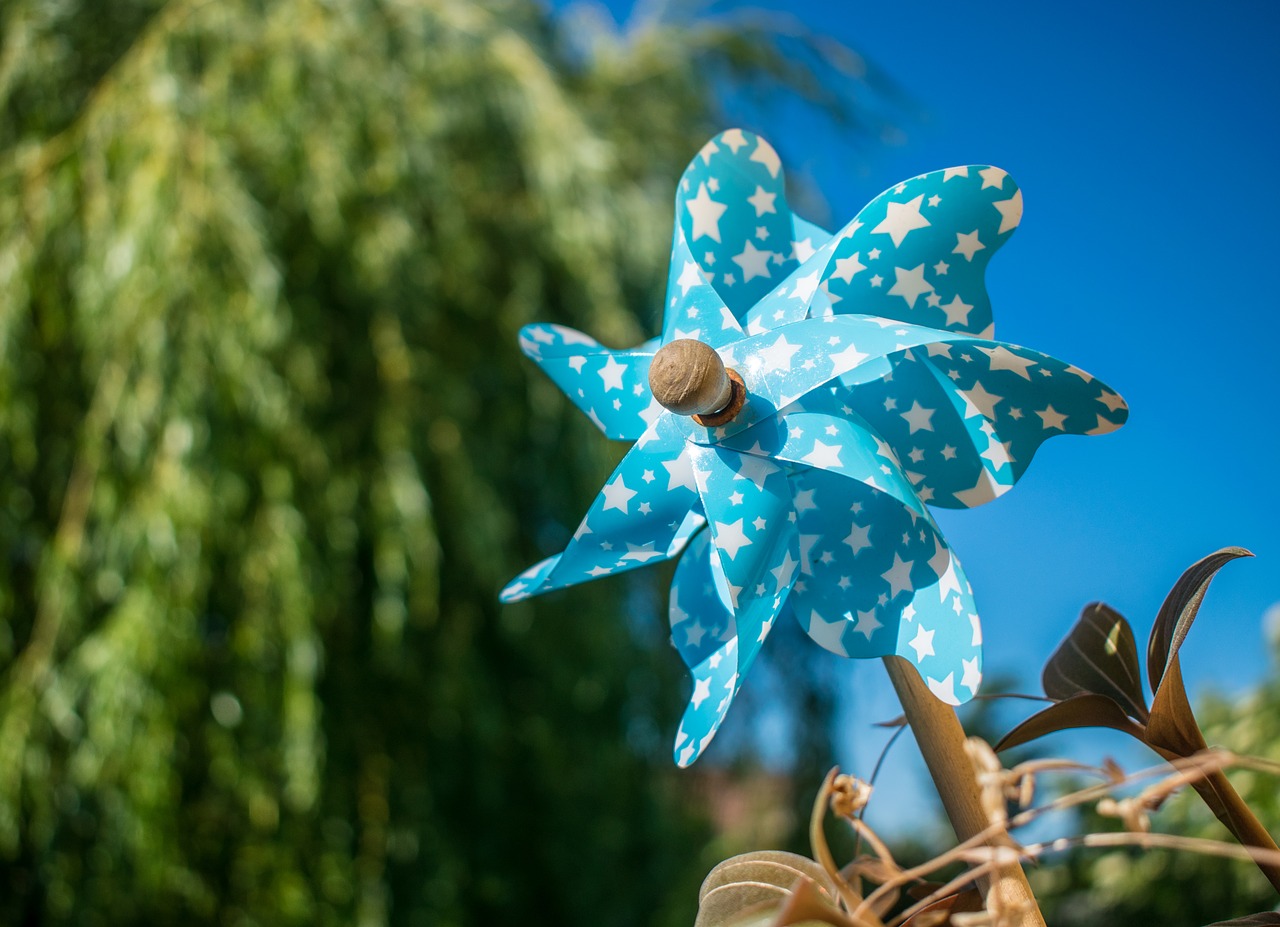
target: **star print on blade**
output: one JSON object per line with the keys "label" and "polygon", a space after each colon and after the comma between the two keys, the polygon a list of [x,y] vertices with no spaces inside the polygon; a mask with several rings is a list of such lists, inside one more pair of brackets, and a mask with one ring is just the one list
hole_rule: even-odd
{"label": "star print on blade", "polygon": [[[680,180],[661,337],[628,352],[604,348],[587,335],[555,325],[530,325],[521,332],[522,347],[607,436],[635,443],[602,488],[565,550],[525,571],[501,592],[506,602],[678,556],[670,597],[672,640],[694,679],[674,755],[681,766],[694,762],[711,742],[775,622],[789,613],[819,646],[848,657],[870,658],[896,654],[911,662],[936,697],[952,705],[972,699],[981,681],[981,629],[972,589],[927,506],[968,507],[990,501],[1016,483],[1044,439],[1057,434],[1099,434],[1121,426],[1128,412],[1120,396],[1081,370],[1029,349],[991,339],[992,319],[983,276],[990,258],[1016,228],[1022,216],[1022,195],[1004,170],[980,166],[952,168],[908,180],[880,195],[834,236],[790,213],[779,158],[767,141],[734,129],[704,145]],[[652,389],[666,368],[677,392]],[[689,405],[676,394],[704,396],[717,405]]]}

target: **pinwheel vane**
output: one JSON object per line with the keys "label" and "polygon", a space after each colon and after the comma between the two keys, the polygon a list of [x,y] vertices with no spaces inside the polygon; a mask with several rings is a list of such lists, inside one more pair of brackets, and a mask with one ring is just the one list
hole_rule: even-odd
{"label": "pinwheel vane", "polygon": [[672,638],[695,682],[674,746],[678,764],[692,764],[714,737],[743,679],[779,616],[789,612],[823,648],[854,658],[900,655],[913,665],[936,698],[954,705],[971,699],[981,680],[981,630],[970,586],[925,505],[970,508],[1001,495],[1019,479],[1039,445],[1051,435],[1104,433],[1122,425],[1128,411],[1119,396],[1085,372],[1029,349],[995,340],[983,276],[988,261],[1021,221],[1022,195],[1005,172],[993,167],[961,166],[912,178],[882,193],[834,236],[790,213],[778,156],[764,139],[733,129],[705,145],[680,180],[662,335],[631,351],[614,351],[562,325],[530,325],[521,332],[522,347],[608,437],[635,442],[586,514],[566,549],[525,571],[501,592],[508,602],[680,555],[670,595]]}

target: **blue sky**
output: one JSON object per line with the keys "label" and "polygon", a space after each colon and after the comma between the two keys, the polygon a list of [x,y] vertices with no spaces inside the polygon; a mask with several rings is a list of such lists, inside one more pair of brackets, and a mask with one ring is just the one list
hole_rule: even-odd
{"label": "blue sky", "polygon": [[[806,173],[820,189],[838,226],[881,190],[921,172],[967,163],[995,163],[1012,174],[1025,194],[1024,221],[987,273],[999,338],[1059,356],[1105,380],[1130,402],[1131,421],[1116,434],[1090,438],[1062,437],[1046,444],[1015,491],[976,511],[940,512],[937,519],[965,565],[983,615],[988,671],[1013,672],[1023,690],[1038,691],[1038,669],[1088,601],[1104,599],[1132,620],[1141,647],[1164,595],[1186,565],[1221,546],[1241,545],[1258,557],[1229,565],[1215,582],[1184,652],[1183,667],[1191,690],[1243,691],[1271,669],[1262,616],[1280,597],[1279,503],[1273,490],[1280,446],[1275,425],[1280,366],[1276,359],[1280,196],[1280,57],[1274,51],[1280,7],[1271,3],[1062,4],[826,3],[783,4],[812,28],[858,48],[895,78],[928,114],[902,124],[907,138],[898,146],[859,149],[813,115],[786,107],[749,126],[773,141],[789,171]],[[892,696],[878,666],[851,672],[851,729],[892,713]]]}

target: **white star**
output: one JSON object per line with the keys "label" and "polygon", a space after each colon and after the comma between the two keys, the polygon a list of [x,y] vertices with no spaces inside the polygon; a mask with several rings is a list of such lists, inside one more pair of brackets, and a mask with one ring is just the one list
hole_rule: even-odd
{"label": "white star", "polygon": [[728,130],[721,134],[720,138],[731,150],[735,155],[739,149],[747,144],[747,141],[743,134],[742,130],[736,128]]}
{"label": "white star", "polygon": [[842,445],[829,445],[815,439],[813,450],[808,454],[800,458],[804,462],[808,463],[813,466],[825,469],[838,469],[843,465],[838,455],[842,449]]}
{"label": "white star", "polygon": [[857,611],[857,621],[854,628],[855,632],[864,634],[865,638],[869,641],[876,630],[883,626],[876,618],[874,609],[865,612],[861,611]]}
{"label": "white star", "polygon": [[892,288],[888,291],[888,295],[899,295],[905,300],[909,308],[914,308],[915,301],[921,295],[934,289],[924,278],[924,263],[910,270],[895,266],[896,281]]}
{"label": "white star", "polygon": [[983,643],[982,634],[978,615],[971,612],[968,616],[971,626],[972,635],[971,640],[971,646],[977,647]]}
{"label": "white star", "polygon": [[921,430],[934,431],[931,422],[931,417],[937,411],[933,409],[928,409],[921,406],[918,400],[913,400],[913,404],[909,410],[900,414],[909,425],[909,435]]}
{"label": "white star", "polygon": [[971,659],[962,659],[963,671],[961,684],[969,689],[971,693],[976,693],[981,681],[982,675],[978,667],[979,659],[975,657]]}
{"label": "white star", "polygon": [[1124,400],[1117,394],[1104,389],[1096,400],[1106,406],[1111,413],[1115,412],[1126,405]]}
{"label": "white star", "polygon": [[810,300],[819,285],[820,270],[815,270],[811,274],[797,279],[791,292],[790,297],[804,300]]}
{"label": "white star", "polygon": [[933,644],[935,630],[927,630],[920,624],[913,640],[909,642],[909,646],[915,650],[917,663],[921,662],[925,656],[931,656],[935,655]]}
{"label": "white star", "polygon": [[743,527],[743,518],[731,523],[715,522],[715,545],[733,560],[742,547],[750,545],[752,541],[746,537]]}
{"label": "white star", "polygon": [[840,375],[853,369],[870,356],[858,351],[854,345],[850,344],[847,348],[837,353],[830,354],[829,358],[833,365],[833,371],[834,375]]}
{"label": "white star", "polygon": [[760,372],[767,372],[777,370],[790,371],[792,359],[801,346],[787,342],[785,335],[781,335],[774,344],[767,348],[761,349],[758,353],[759,363],[763,366],[759,368]]}
{"label": "white star", "polygon": [[870,525],[865,526],[854,523],[851,526],[850,534],[845,538],[843,542],[851,547],[852,552],[855,556],[862,550],[872,546],[869,537]]}
{"label": "white star", "polygon": [[734,478],[751,481],[762,492],[766,481],[771,474],[777,473],[779,468],[774,464],[763,458],[748,454],[743,454],[740,458],[741,462]]}
{"label": "white star", "polygon": [[773,252],[757,249],[751,241],[744,241],[744,250],[738,255],[731,258],[742,268],[742,279],[744,283],[758,276],[769,278],[772,274],[768,265]]}
{"label": "white star", "polygon": [[842,642],[843,635],[847,623],[842,617],[830,622],[824,621],[815,609],[811,614],[808,635],[818,644],[828,650],[839,655],[848,657],[848,653]]}
{"label": "white star", "polygon": [[1044,410],[1035,412],[1042,420],[1044,430],[1053,429],[1065,431],[1064,424],[1066,416],[1060,413],[1050,404]]}
{"label": "white star", "polygon": [[699,708],[703,701],[710,696],[710,677],[706,677],[696,680],[695,689],[691,697],[691,704],[695,710]]}
{"label": "white star", "polygon": [[[968,390],[962,392],[961,395],[970,401],[974,406],[976,410],[989,419],[995,417],[995,406],[1002,401],[1004,397],[990,393],[981,382],[976,382],[974,386]],[[954,458],[954,447],[950,456]]]}
{"label": "white star", "polygon": [[983,180],[982,189],[993,187],[998,189],[1002,188],[1004,180],[1008,173],[998,167],[988,167],[978,172]]}
{"label": "white star", "polygon": [[627,370],[627,366],[619,363],[613,355],[609,355],[605,366],[598,372],[603,381],[605,391],[622,388],[622,376]]}
{"label": "white star", "polygon": [[696,622],[685,629],[686,639],[688,645],[694,647],[698,647],[708,630],[700,624],[702,623]]}
{"label": "white star", "polygon": [[947,325],[956,325],[967,324],[969,313],[974,307],[963,302],[957,293],[949,304],[940,306],[946,315]]}
{"label": "white star", "polygon": [[699,267],[695,262],[687,261],[684,265],[681,274],[676,282],[681,288],[681,296],[686,295],[691,288],[704,283]]}
{"label": "white star", "polygon": [[851,256],[844,258],[837,258],[835,262],[835,271],[830,275],[834,278],[840,278],[847,283],[851,282],[853,276],[867,268],[860,261],[860,252],[854,252]]}
{"label": "white star", "polygon": [[811,238],[807,238],[803,240],[793,242],[793,257],[801,263],[805,262],[816,252],[811,242]]}
{"label": "white star", "polygon": [[771,176],[777,178],[781,165],[780,160],[776,152],[769,143],[762,138],[758,138],[758,145],[750,157],[750,161],[761,163],[768,169]]}
{"label": "white star", "polygon": [[957,244],[952,253],[963,255],[967,261],[971,262],[975,253],[979,250],[983,250],[986,246],[979,240],[978,229],[968,233],[956,233],[957,239]]}
{"label": "white star", "polygon": [[721,242],[718,223],[728,206],[711,199],[707,191],[707,186],[704,182],[700,187],[696,197],[687,201],[687,207],[693,220],[693,228],[692,232],[694,241],[704,236],[708,236],[717,242]]}
{"label": "white star", "polygon": [[793,504],[796,512],[803,512],[817,508],[817,504],[814,500],[815,491],[814,489],[795,491]]}
{"label": "white star", "polygon": [[895,246],[899,246],[910,231],[929,226],[930,222],[921,215],[920,210],[923,193],[906,203],[888,202],[886,218],[873,229],[871,233],[880,233],[889,234]]}
{"label": "white star", "polygon": [[935,697],[947,704],[955,706],[961,704],[954,691],[954,673],[950,673],[942,680],[936,680],[930,677],[926,678],[927,685]]}
{"label": "white star", "polygon": [[1010,351],[1001,345],[993,349],[978,348],[990,357],[990,366],[992,370],[1006,370],[1014,372],[1029,381],[1031,378],[1026,369],[1036,364],[1035,360],[1029,359]]}
{"label": "white star", "polygon": [[606,501],[602,511],[606,511],[610,509],[618,509],[627,515],[629,502],[638,492],[627,488],[620,475],[612,484],[606,484],[602,491]]}
{"label": "white star", "polygon": [[782,562],[775,568],[770,571],[775,578],[779,590],[786,588],[790,583],[793,577],[799,561],[793,560],[790,555],[790,551],[787,551]]}
{"label": "white star", "polygon": [[943,183],[955,177],[968,177],[968,166],[961,166],[944,169]]}
{"label": "white star", "polygon": [[624,561],[635,561],[643,563],[653,559],[665,556],[665,552],[654,550],[655,542],[651,542],[641,545],[634,545],[629,542],[626,545],[628,549],[621,559]]}
{"label": "white star", "polygon": [[747,201],[754,207],[757,217],[764,215],[766,213],[776,213],[775,202],[777,194],[766,192],[762,186],[757,186],[755,192]]}
{"label": "white star", "polygon": [[1000,212],[1002,219],[997,233],[1004,233],[1013,229],[1019,225],[1023,212],[1023,201],[1020,189],[1009,200],[995,201],[992,205]]}
{"label": "white star", "polygon": [[910,576],[911,570],[914,565],[914,561],[904,561],[896,550],[891,568],[880,575],[890,586],[890,596],[897,596],[900,592],[909,591],[912,587]]}

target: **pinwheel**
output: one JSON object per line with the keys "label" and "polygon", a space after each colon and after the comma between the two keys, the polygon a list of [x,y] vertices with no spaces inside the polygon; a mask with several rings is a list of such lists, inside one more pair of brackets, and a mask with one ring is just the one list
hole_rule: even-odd
{"label": "pinwheel", "polygon": [[735,129],[713,138],[693,160],[680,183],[662,335],[632,351],[615,351],[574,330],[554,325],[528,325],[521,346],[609,438],[635,442],[594,501],[566,549],[525,571],[501,592],[506,602],[680,555],[669,599],[673,641],[695,682],[675,743],[676,762],[688,766],[706,749],[777,618],[789,611],[817,644],[851,658],[898,654],[915,666],[935,697],[954,705],[973,697],[981,677],[981,631],[971,589],[924,503],[963,508],[991,500],[1016,482],[1042,440],[1057,433],[1105,433],[1125,421],[1124,401],[1099,381],[1046,355],[994,340],[983,275],[988,260],[1021,219],[1021,195],[1003,170],[965,166],[915,177],[881,194],[835,236],[793,215],[787,206],[778,156],[765,140]]}

